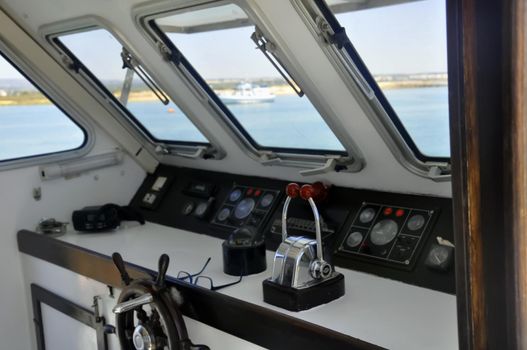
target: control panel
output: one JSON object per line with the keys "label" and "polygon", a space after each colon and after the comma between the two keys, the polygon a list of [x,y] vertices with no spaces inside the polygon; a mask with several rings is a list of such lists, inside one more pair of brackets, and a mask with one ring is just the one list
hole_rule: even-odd
{"label": "control panel", "polygon": [[[338,268],[346,268],[400,281],[448,293],[455,293],[454,259],[455,249],[453,243],[451,199],[425,196],[327,186],[327,196],[316,202],[319,213],[324,258]],[[280,180],[160,165],[155,173],[148,176],[130,204],[141,211],[146,220],[188,231],[226,239],[238,228],[249,225],[265,238],[265,248],[275,252],[282,242],[281,218],[286,195],[284,191],[289,182]],[[303,236],[309,239],[315,238],[315,224],[311,207],[307,201],[294,198],[288,211],[287,226],[288,235]]]}
{"label": "control panel", "polygon": [[361,206],[354,219],[352,225],[342,237],[336,254],[356,256],[389,265],[410,268],[415,264],[417,253],[423,244],[419,244],[426,239],[426,235],[434,217],[435,211],[364,202]]}
{"label": "control panel", "polygon": [[278,200],[280,192],[276,190],[254,187],[243,186],[235,184],[231,189],[220,207],[217,211],[212,221],[213,224],[228,228],[235,229],[244,226],[252,226],[258,228],[265,222],[273,206]]}

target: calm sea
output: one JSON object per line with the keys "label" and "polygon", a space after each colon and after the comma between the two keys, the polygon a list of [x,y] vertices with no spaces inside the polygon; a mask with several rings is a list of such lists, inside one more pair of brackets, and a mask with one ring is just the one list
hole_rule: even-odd
{"label": "calm sea", "polygon": [[[265,146],[273,146],[320,149],[342,149],[341,145],[306,98],[299,98],[295,96],[277,96],[273,103],[248,105],[229,105],[230,110],[257,142]],[[33,105],[29,106],[0,106],[0,160],[21,157],[29,155],[56,152],[61,150],[77,148],[82,144],[84,136],[77,126],[63,116],[59,110],[51,105]],[[448,110],[447,87],[434,87],[432,88],[400,89],[388,90],[384,92],[422,153],[433,156],[449,156]],[[156,138],[188,141],[207,141],[175,105],[164,106],[156,100],[149,102],[131,102],[128,107]]]}

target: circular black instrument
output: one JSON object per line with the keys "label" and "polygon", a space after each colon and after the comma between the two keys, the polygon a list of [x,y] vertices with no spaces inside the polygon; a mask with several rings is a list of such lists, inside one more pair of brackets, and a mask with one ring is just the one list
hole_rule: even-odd
{"label": "circular black instrument", "polygon": [[207,202],[200,202],[202,203],[198,204],[195,210],[194,214],[199,217],[204,215],[208,208],[209,207]]}
{"label": "circular black instrument", "polygon": [[396,222],[390,219],[385,219],[380,221],[373,227],[370,235],[370,239],[373,244],[378,246],[382,246],[388,244],[394,239],[398,232],[398,226]]}
{"label": "circular black instrument", "polygon": [[234,212],[234,217],[239,220],[242,220],[249,216],[255,206],[255,202],[254,199],[250,198],[245,198],[236,205]]}
{"label": "circular black instrument", "polygon": [[349,247],[354,248],[358,246],[362,241],[363,237],[363,235],[362,233],[358,231],[355,231],[351,233],[346,240],[346,243]]}
{"label": "circular black instrument", "polygon": [[359,217],[359,221],[364,224],[369,223],[374,219],[376,213],[374,209],[372,208],[366,208],[360,213]]}
{"label": "circular black instrument", "polygon": [[260,206],[263,208],[266,208],[270,206],[274,199],[274,195],[270,193],[266,193],[262,198],[260,202]]}
{"label": "circular black instrument", "polygon": [[229,217],[231,213],[231,209],[225,207],[221,209],[217,215],[217,219],[219,222],[223,222],[224,221]]}
{"label": "circular black instrument", "polygon": [[181,211],[183,215],[187,215],[191,214],[195,207],[195,206],[194,202],[190,201],[188,202],[187,202],[183,205],[183,209]]}
{"label": "circular black instrument", "polygon": [[416,231],[421,229],[424,225],[426,221],[423,215],[417,214],[418,215],[414,215],[408,220],[407,227],[412,231]]}
{"label": "circular black instrument", "polygon": [[240,189],[235,189],[229,194],[229,198],[228,196],[230,202],[235,202],[239,200],[241,198],[242,194],[242,190]]}

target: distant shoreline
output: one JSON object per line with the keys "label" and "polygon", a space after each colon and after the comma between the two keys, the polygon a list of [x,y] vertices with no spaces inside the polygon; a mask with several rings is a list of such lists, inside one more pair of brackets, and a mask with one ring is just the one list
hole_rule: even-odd
{"label": "distant shoreline", "polygon": [[[379,81],[377,82],[380,88],[384,90],[419,88],[426,88],[447,86],[447,81],[444,79],[427,79],[423,80],[419,79],[413,80],[405,80]],[[41,94],[37,92],[26,92],[15,96],[0,96],[0,107],[4,106],[45,105],[50,104],[49,100]],[[147,90],[143,91],[135,91],[130,93],[129,102],[143,102],[154,101],[158,98],[154,94]],[[279,95],[293,95],[294,93],[288,85],[274,85],[269,86],[269,90],[272,94]],[[233,93],[235,89],[223,88],[219,88],[214,90],[218,94],[224,94],[228,95]],[[116,97],[119,98],[119,93],[115,93]]]}

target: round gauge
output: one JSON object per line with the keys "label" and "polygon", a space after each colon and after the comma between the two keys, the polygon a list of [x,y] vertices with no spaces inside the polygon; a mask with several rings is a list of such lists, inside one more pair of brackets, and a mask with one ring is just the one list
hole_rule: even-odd
{"label": "round gauge", "polygon": [[208,208],[208,203],[206,202],[200,202],[202,203],[198,204],[194,212],[194,215],[199,217],[204,215]]}
{"label": "round gauge", "polygon": [[386,219],[381,221],[380,221],[373,227],[371,232],[370,237],[371,242],[375,245],[381,246],[387,244],[393,240],[397,234],[398,230],[398,226],[396,222],[390,219]]}
{"label": "round gauge", "polygon": [[416,231],[420,229],[424,226],[426,220],[425,219],[423,215],[418,214],[413,216],[408,220],[407,227],[412,231]]}
{"label": "round gauge", "polygon": [[450,252],[448,248],[443,246],[436,246],[431,250],[429,254],[429,258],[433,263],[438,264],[438,265],[443,264],[448,260],[450,256]]}
{"label": "round gauge", "polygon": [[358,246],[362,241],[363,237],[363,235],[362,233],[358,231],[353,231],[348,237],[346,241],[346,243],[348,246],[353,248]]}
{"label": "round gauge", "polygon": [[254,199],[250,198],[246,198],[239,202],[234,211],[234,217],[239,220],[245,219],[246,217],[250,215],[255,206],[255,202]]}
{"label": "round gauge", "polygon": [[231,214],[231,210],[230,209],[225,207],[226,208],[221,209],[217,216],[217,220],[221,222],[225,221],[230,215]]}
{"label": "round gauge", "polygon": [[235,202],[241,198],[242,194],[242,190],[240,189],[234,189],[229,195],[229,201],[234,202]]}
{"label": "round gauge", "polygon": [[375,216],[376,211],[372,208],[365,208],[360,214],[359,219],[361,223],[366,223],[364,224],[371,222]]}
{"label": "round gauge", "polygon": [[181,211],[183,215],[189,215],[193,211],[195,206],[194,202],[190,201],[186,203],[185,203]]}
{"label": "round gauge", "polygon": [[268,207],[272,202],[274,199],[274,195],[270,193],[269,193],[265,195],[264,195],[261,200],[260,202],[260,206],[264,208]]}

